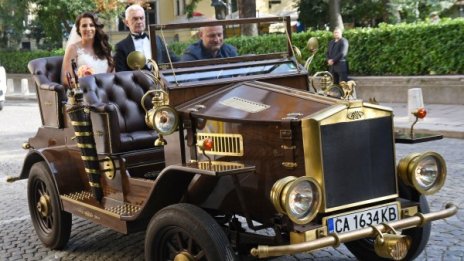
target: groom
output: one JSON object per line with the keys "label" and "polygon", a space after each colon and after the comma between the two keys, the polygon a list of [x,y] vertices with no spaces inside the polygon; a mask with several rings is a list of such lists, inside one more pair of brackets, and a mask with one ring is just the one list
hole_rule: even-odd
{"label": "groom", "polygon": [[[130,28],[130,33],[127,38],[124,39],[117,43],[115,47],[115,71],[131,71],[127,63],[127,56],[134,51],[139,51],[143,53],[147,59],[152,59],[151,47],[148,35],[144,32],[146,27],[145,18],[145,10],[139,5],[135,4],[130,6],[126,9],[124,23]],[[169,63],[169,61],[165,46],[159,35],[156,38],[156,63]],[[172,63],[180,60],[173,52],[169,51]]]}

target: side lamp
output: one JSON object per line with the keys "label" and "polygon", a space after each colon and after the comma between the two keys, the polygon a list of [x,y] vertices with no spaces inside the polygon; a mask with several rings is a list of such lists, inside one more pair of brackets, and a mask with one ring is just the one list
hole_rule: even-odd
{"label": "side lamp", "polygon": [[211,164],[211,158],[204,152],[207,151],[212,151],[214,147],[214,142],[212,138],[204,138],[206,139],[199,140],[196,145],[198,145],[197,146],[205,157],[208,159],[210,166]]}
{"label": "side lamp", "polygon": [[420,107],[411,113],[415,117],[414,121],[409,129],[409,133],[396,133],[395,136],[395,141],[398,143],[407,143],[411,144],[429,141],[442,139],[443,135],[428,134],[420,133],[416,133],[414,129],[415,126],[419,119],[423,119],[427,116],[427,111],[424,107]]}

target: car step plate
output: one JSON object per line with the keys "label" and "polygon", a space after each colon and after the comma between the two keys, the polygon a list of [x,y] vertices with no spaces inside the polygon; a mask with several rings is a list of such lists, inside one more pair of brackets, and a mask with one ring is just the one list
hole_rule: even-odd
{"label": "car step plate", "polygon": [[392,203],[394,204],[389,204],[355,211],[353,212],[332,216],[325,218],[326,224],[328,228],[328,233],[343,233],[351,231],[356,230],[372,225],[393,221],[399,220],[399,203]]}

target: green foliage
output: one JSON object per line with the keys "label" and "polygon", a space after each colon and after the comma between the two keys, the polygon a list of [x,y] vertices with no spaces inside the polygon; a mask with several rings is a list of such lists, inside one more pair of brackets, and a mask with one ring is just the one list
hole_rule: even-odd
{"label": "green foliage", "polygon": [[73,1],[63,0],[33,0],[30,2],[36,4],[36,8],[32,9],[37,16],[33,25],[36,31],[42,32],[44,38],[48,45],[56,48],[60,47],[62,43],[63,35],[66,35],[71,29],[76,17],[81,13],[87,11],[94,11],[98,8],[93,0],[77,0]]}
{"label": "green foliage", "polygon": [[[401,22],[415,22],[426,19],[432,11],[436,11],[441,14],[448,9],[454,4],[455,0],[344,0],[340,2],[340,11],[344,23],[348,23],[354,26],[376,26],[382,22],[396,23]],[[329,24],[329,0],[295,0],[299,12],[299,19],[306,27],[310,27],[314,29],[324,29],[324,26]]]}
{"label": "green foliage", "polygon": [[28,62],[34,59],[38,58],[51,56],[64,55],[64,49],[58,49],[53,51],[36,51],[32,52],[28,51],[0,51],[0,65],[4,67],[7,73],[29,73],[27,66]]}
{"label": "green foliage", "polygon": [[[431,24],[423,22],[414,24],[406,24],[390,25],[382,24],[377,28],[363,28],[344,31],[344,37],[348,39],[350,45],[348,57],[351,75],[417,75],[440,74],[464,74],[464,63],[460,62],[464,59],[462,44],[464,40],[464,34],[460,33],[464,30],[464,20],[460,19],[451,20],[447,19],[438,24]],[[327,69],[325,58],[328,43],[332,37],[331,32],[321,31],[311,31],[293,35],[294,44],[303,49],[308,39],[313,36],[318,37],[320,49],[313,62],[311,71],[318,71]],[[302,55],[309,56],[305,49]]]}
{"label": "green foliage", "polygon": [[229,38],[226,42],[232,45],[237,47],[239,55],[256,54],[265,54],[270,53],[283,52],[287,51],[286,36],[283,34],[269,34],[267,35],[262,35],[258,37],[254,37],[250,36]]}

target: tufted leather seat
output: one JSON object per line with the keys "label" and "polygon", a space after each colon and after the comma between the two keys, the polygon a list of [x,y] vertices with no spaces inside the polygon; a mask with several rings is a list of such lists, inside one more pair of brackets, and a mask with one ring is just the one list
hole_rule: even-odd
{"label": "tufted leather seat", "polygon": [[[44,126],[51,127],[63,128],[64,126],[63,107],[66,101],[66,92],[65,88],[61,83],[61,72],[63,57],[60,56],[41,58],[33,60],[28,63],[28,68],[35,82],[42,118],[42,123]],[[49,105],[56,104],[58,108]]]}
{"label": "tufted leather seat", "polygon": [[[153,148],[153,143],[157,137],[157,133],[146,126],[145,121],[145,112],[140,103],[143,96],[150,88],[153,82],[140,71],[127,71],[123,72],[97,74],[80,79],[80,86],[84,94],[84,99],[91,107],[91,117],[98,153],[118,153],[149,148]],[[146,99],[145,106],[150,108],[150,99]]]}

